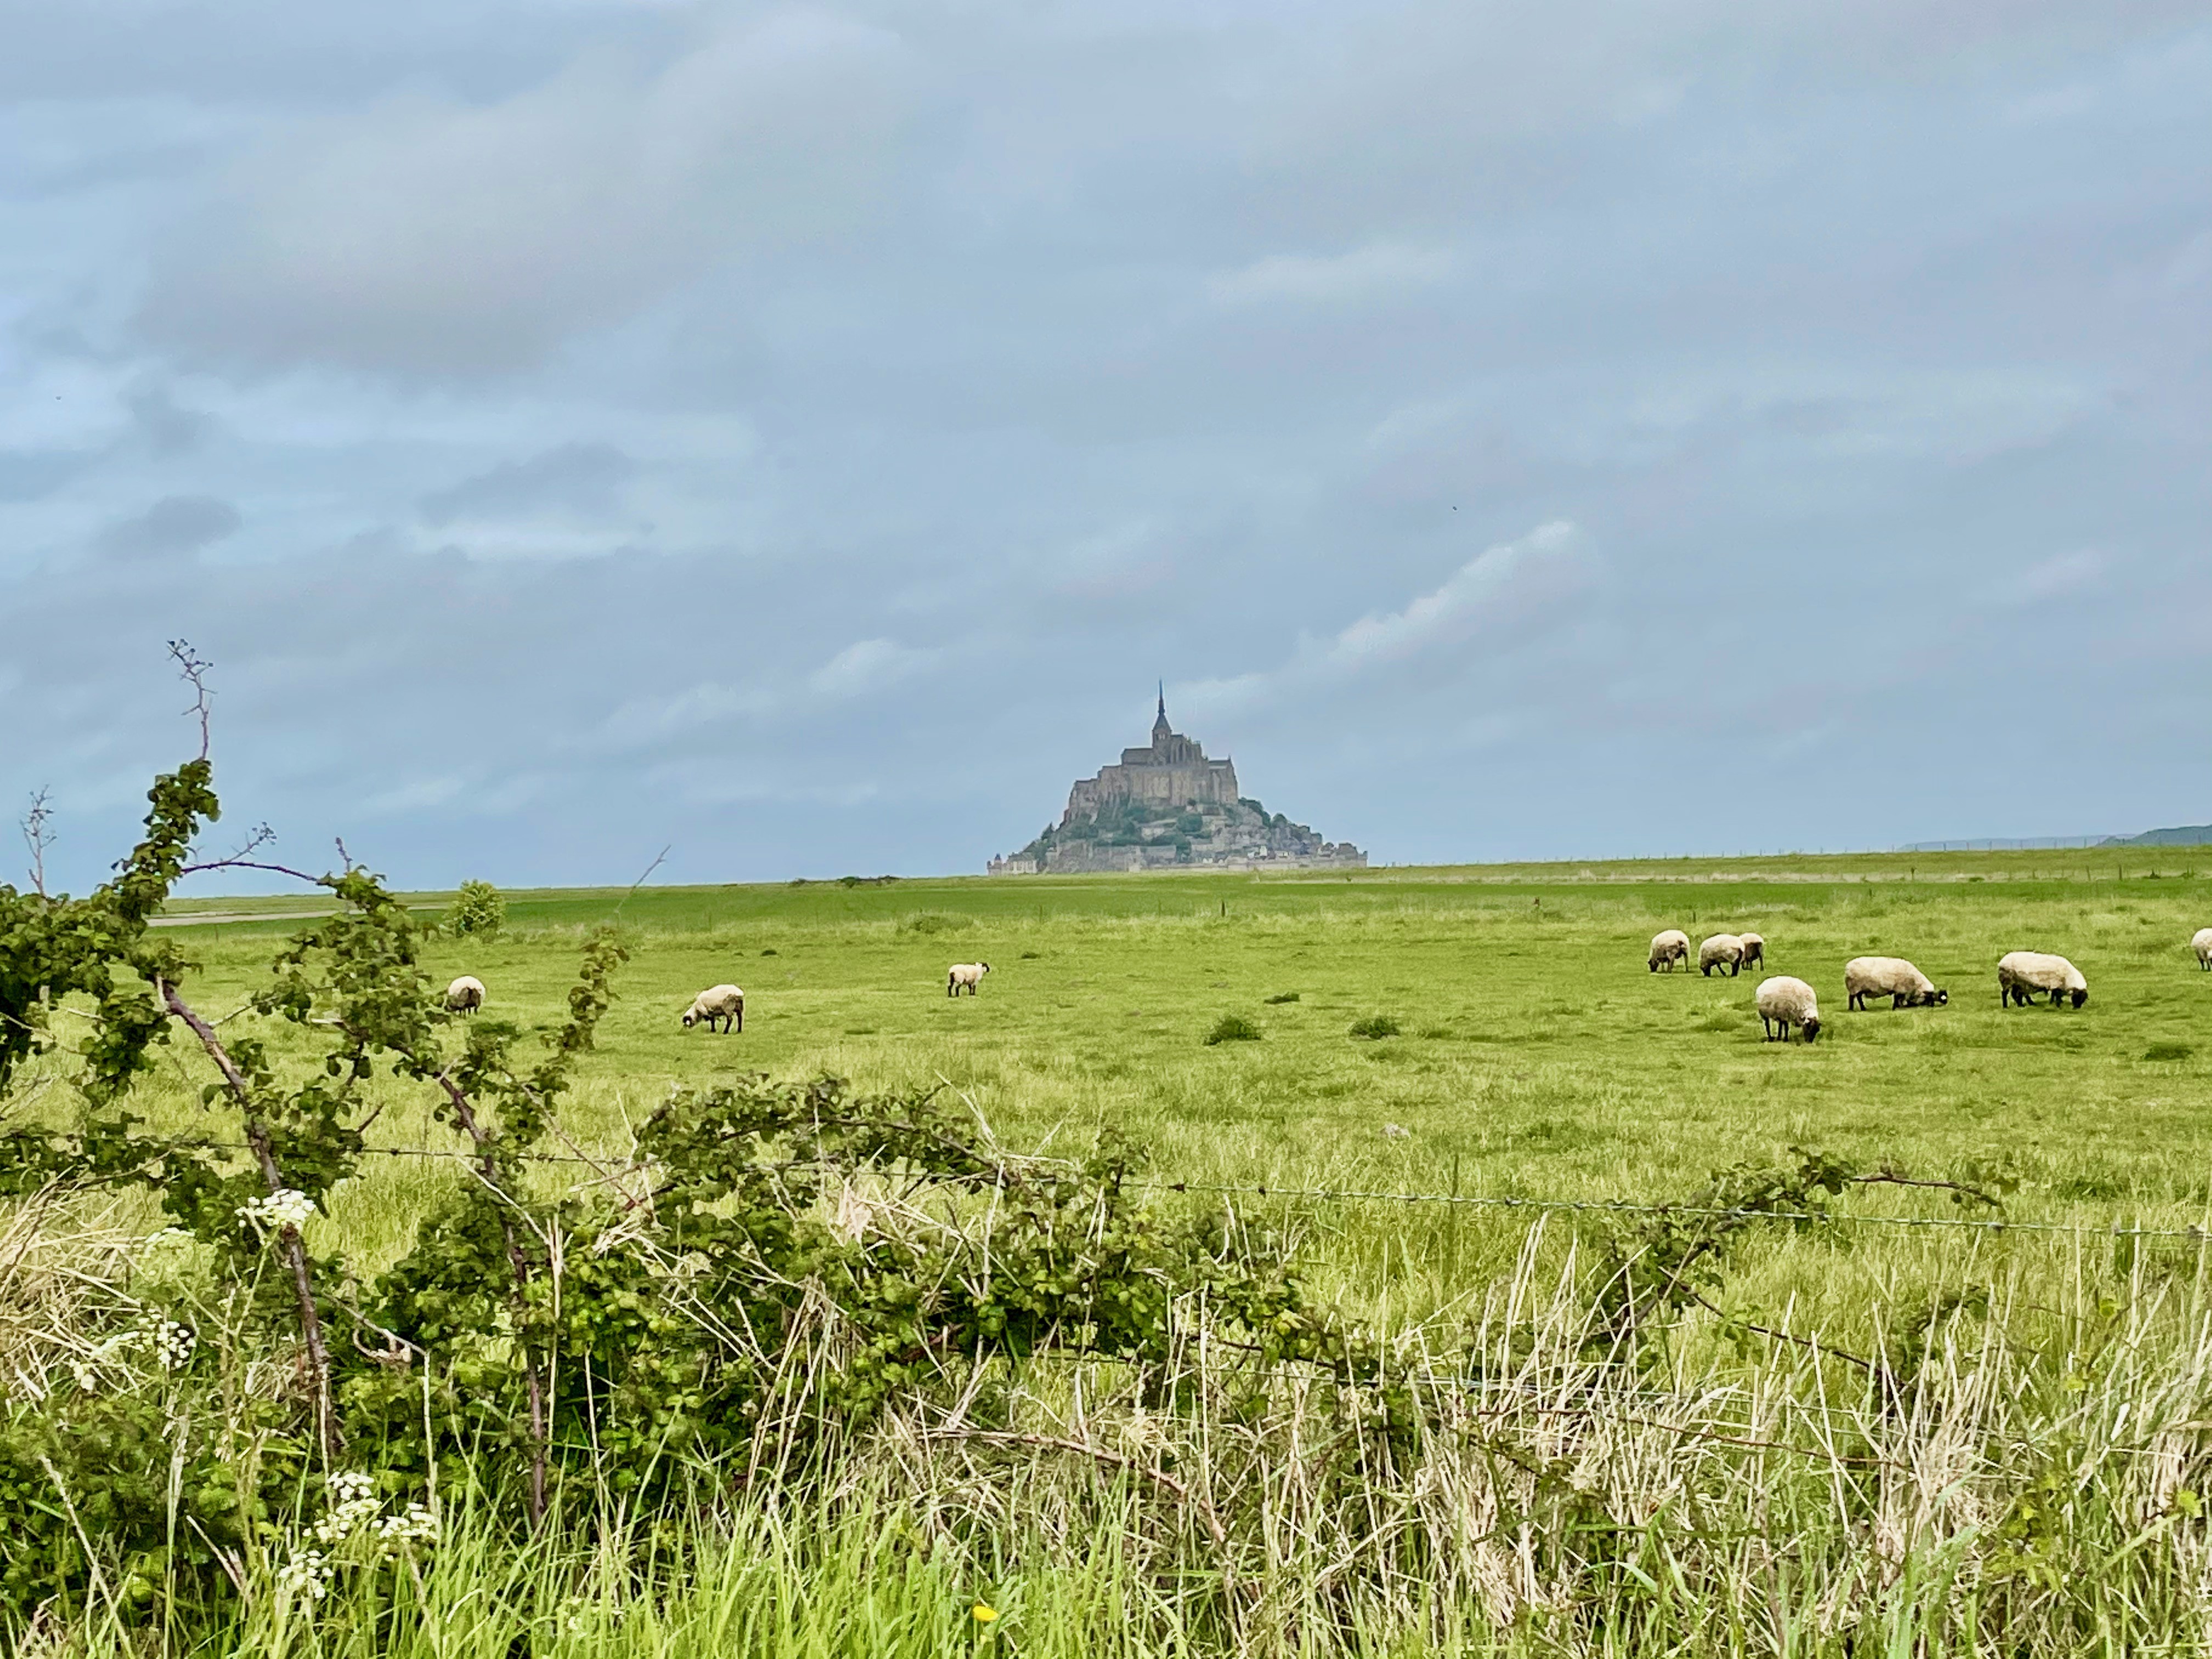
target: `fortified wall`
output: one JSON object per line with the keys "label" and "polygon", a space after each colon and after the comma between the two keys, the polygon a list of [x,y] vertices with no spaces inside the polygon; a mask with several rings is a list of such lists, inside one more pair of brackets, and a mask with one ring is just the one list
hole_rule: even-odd
{"label": "fortified wall", "polygon": [[1232,760],[1208,758],[1198,742],[1171,729],[1162,691],[1149,746],[1124,749],[1119,762],[1074,783],[1060,819],[1019,852],[988,861],[989,874],[1107,872],[1202,867],[1230,868],[1365,867],[1367,856],[1352,844],[1328,842],[1312,830],[1241,795]]}

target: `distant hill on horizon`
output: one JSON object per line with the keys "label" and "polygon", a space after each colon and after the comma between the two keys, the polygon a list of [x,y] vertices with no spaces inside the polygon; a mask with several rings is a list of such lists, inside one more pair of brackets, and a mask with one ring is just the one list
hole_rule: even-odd
{"label": "distant hill on horizon", "polygon": [[2113,844],[2139,846],[2160,846],[2212,844],[2212,824],[2171,827],[2149,830],[2117,841]]}
{"label": "distant hill on horizon", "polygon": [[2049,850],[2109,847],[2212,845],[2212,824],[2161,828],[2128,836],[2114,835],[2023,838],[1976,838],[1917,842],[1899,847],[1899,852],[1923,852],[2001,850]]}

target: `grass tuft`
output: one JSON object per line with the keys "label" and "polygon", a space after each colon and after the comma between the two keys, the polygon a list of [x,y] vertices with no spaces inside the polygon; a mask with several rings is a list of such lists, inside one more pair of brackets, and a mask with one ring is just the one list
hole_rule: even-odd
{"label": "grass tuft", "polygon": [[1263,1033],[1256,1024],[1244,1016],[1232,1013],[1222,1015],[1203,1040],[1209,1047],[1227,1042],[1261,1041]]}

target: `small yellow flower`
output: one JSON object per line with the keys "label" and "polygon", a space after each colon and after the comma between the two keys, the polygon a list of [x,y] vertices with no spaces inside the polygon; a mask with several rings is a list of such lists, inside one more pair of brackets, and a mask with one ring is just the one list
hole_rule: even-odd
{"label": "small yellow flower", "polygon": [[999,1618],[998,1611],[987,1603],[980,1601],[971,1607],[972,1617],[980,1625],[988,1625]]}

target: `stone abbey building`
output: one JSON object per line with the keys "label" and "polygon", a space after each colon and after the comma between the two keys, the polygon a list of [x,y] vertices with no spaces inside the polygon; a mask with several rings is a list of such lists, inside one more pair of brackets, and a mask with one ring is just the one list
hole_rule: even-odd
{"label": "stone abbey building", "polygon": [[1173,731],[1165,713],[1163,689],[1149,746],[1123,749],[1120,761],[1073,784],[1062,817],[1018,853],[989,860],[989,874],[1011,874],[1204,868],[1365,867],[1366,855],[1351,843],[1333,843],[1279,813],[1270,814],[1259,801],[1241,796],[1232,760],[1208,758],[1199,742]]}

